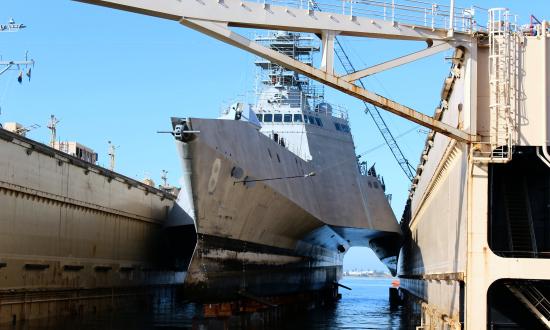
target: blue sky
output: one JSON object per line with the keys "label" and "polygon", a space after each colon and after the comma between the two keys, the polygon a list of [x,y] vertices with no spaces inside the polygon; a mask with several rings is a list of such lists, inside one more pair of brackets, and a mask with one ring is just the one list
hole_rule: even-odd
{"label": "blue sky", "polygon": [[[42,126],[28,134],[32,139],[48,142],[49,134],[46,126],[51,113],[59,117],[58,138],[64,140],[77,140],[99,152],[99,164],[108,166],[108,139],[120,146],[117,153],[117,171],[139,180],[147,176],[160,183],[161,170],[167,170],[169,181],[176,185],[180,174],[180,167],[172,137],[155,133],[159,130],[168,130],[171,116],[217,117],[222,106],[237,100],[252,102],[255,81],[254,56],[170,21],[64,0],[1,0],[0,24],[6,24],[10,17],[29,26],[20,33],[0,33],[0,54],[5,61],[23,59],[26,50],[36,62],[31,82],[16,83],[17,70],[0,76],[0,122],[16,121],[28,126],[36,123]],[[445,59],[447,52],[364,80],[369,89],[430,115],[438,104],[441,85],[450,65]],[[371,119],[364,114],[361,102],[341,93],[326,88],[326,100],[348,108],[358,154],[367,152],[363,157],[370,164],[375,163],[379,173],[384,176],[388,193],[393,195],[392,207],[399,220],[404,206],[409,183],[386,146]],[[343,42],[354,64],[360,68],[423,48],[422,43],[344,38]],[[395,137],[405,133],[398,142],[409,161],[416,167],[427,131],[391,114],[382,113]],[[520,22],[528,22],[529,14],[534,13],[540,18],[550,18],[550,5],[544,0],[524,2],[485,0],[476,4],[482,7],[508,7],[519,16]],[[345,268],[385,269],[368,248],[353,248],[345,258]],[[470,6],[471,2],[457,1],[457,5]],[[239,31],[250,36],[259,31]],[[485,23],[485,13],[478,20]]]}

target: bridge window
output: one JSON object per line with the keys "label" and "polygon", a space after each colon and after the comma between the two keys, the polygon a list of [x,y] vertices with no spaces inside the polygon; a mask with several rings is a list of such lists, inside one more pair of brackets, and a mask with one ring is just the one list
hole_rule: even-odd
{"label": "bridge window", "polygon": [[274,122],[282,122],[282,114],[275,114],[274,117]]}
{"label": "bridge window", "polygon": [[309,124],[315,125],[315,118],[312,116],[308,116],[308,120]]}
{"label": "bridge window", "polygon": [[256,114],[258,121],[262,122],[263,120],[263,115],[261,114]]}
{"label": "bridge window", "polygon": [[303,118],[304,118],[304,122],[307,124],[309,120],[309,117],[306,115],[304,115]]}
{"label": "bridge window", "polygon": [[265,114],[264,117],[264,122],[272,122],[273,120],[273,115],[271,114]]}
{"label": "bridge window", "polygon": [[284,122],[287,123],[291,123],[292,121],[292,114],[284,114]]}
{"label": "bridge window", "polygon": [[294,117],[294,122],[303,122],[302,115],[300,114],[294,114],[293,117],[294,115],[293,119]]}
{"label": "bridge window", "polygon": [[342,128],[340,124],[336,122],[334,124],[337,131],[342,131]]}
{"label": "bridge window", "polygon": [[319,119],[321,118],[315,117],[315,121],[318,126],[323,127],[322,121]]}

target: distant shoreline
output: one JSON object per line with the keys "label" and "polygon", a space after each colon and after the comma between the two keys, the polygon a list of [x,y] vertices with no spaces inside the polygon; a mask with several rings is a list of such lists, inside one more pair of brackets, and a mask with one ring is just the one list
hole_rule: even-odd
{"label": "distant shoreline", "polygon": [[343,277],[356,278],[365,278],[382,279],[386,279],[393,278],[393,276],[389,274],[363,275],[356,275],[344,274]]}

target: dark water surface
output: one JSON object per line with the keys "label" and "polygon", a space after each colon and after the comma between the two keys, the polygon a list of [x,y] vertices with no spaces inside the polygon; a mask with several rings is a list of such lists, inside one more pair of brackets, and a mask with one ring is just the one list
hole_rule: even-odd
{"label": "dark water surface", "polygon": [[339,289],[343,298],[334,304],[315,308],[290,315],[284,315],[273,321],[264,315],[252,315],[250,320],[244,323],[239,319],[228,322],[217,321],[206,324],[197,321],[196,316],[200,314],[199,309],[196,305],[183,302],[169,303],[162,303],[152,311],[144,313],[129,311],[105,312],[83,317],[36,321],[31,323],[19,324],[7,329],[28,330],[74,329],[97,330],[116,330],[177,329],[239,329],[243,328],[258,329],[406,329],[402,324],[402,313],[400,309],[390,310],[388,299],[388,292],[392,279],[376,279],[352,277],[346,277],[340,282],[354,290]]}
{"label": "dark water surface", "polygon": [[352,288],[354,290],[339,289],[342,294],[342,299],[332,306],[328,306],[315,309],[299,318],[292,320],[297,329],[405,329],[401,324],[401,309],[394,310],[390,310],[389,301],[389,288],[393,279],[373,279],[361,277],[345,277],[340,283]]}

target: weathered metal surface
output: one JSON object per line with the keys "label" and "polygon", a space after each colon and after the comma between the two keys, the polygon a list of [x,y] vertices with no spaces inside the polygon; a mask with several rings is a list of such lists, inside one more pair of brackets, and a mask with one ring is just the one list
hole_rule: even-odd
{"label": "weathered metal surface", "polygon": [[[292,1],[285,6],[260,2],[232,0],[217,1],[213,0],[190,1],[184,2],[176,0],[158,0],[154,1],[140,0],[75,0],[83,2],[172,20],[189,19],[196,19],[215,22],[226,22],[230,26],[263,29],[308,32],[320,34],[324,31],[336,31],[341,35],[345,35],[406,40],[449,40],[446,29],[425,27],[420,24],[403,24],[396,21],[384,20],[373,17],[352,16],[333,12],[320,12],[311,7],[310,9],[304,8],[292,8]],[[454,33],[453,40],[470,40],[471,36],[465,33]]]}
{"label": "weathered metal surface", "polygon": [[[173,204],[173,197],[158,190],[131,179],[90,164],[81,162],[63,153],[22,137],[1,130],[0,149],[0,232],[0,297],[0,323],[11,322],[13,314],[18,320],[43,316],[44,311],[40,306],[51,303],[51,308],[45,310],[50,317],[61,311],[66,304],[89,304],[85,301],[98,301],[104,298],[97,290],[161,285],[182,283],[186,272],[168,267],[161,269],[155,260],[160,248],[161,229]],[[33,292],[39,292],[36,299],[30,298]]]}
{"label": "weathered metal surface", "polygon": [[[332,41],[335,34],[346,35],[360,35],[369,37],[420,40],[430,40],[449,39],[445,30],[421,29],[415,27],[403,26],[396,27],[396,23],[366,19],[363,25],[359,18],[350,19],[342,15],[317,12],[312,21],[306,22],[295,15],[288,15],[288,8],[232,0],[221,2],[209,1],[193,1],[182,4],[173,0],[155,1],[133,0],[116,0],[108,1],[84,0],[84,2],[175,20],[186,26],[281,65],[373,105],[463,142],[475,141],[476,137],[396,102],[364,89],[332,73],[333,50],[330,42],[326,43],[328,47],[324,57],[324,70],[315,68],[270,49],[261,46],[228,29],[228,26],[250,27],[310,32],[331,36],[324,41]],[[341,22],[350,26],[348,29],[355,29],[356,32],[347,31],[344,25],[331,29],[332,25]],[[292,9],[303,12],[304,17],[311,17],[311,10]],[[295,21],[293,26],[286,26],[280,22],[290,19]],[[265,13],[278,13],[284,17],[271,17]],[[464,41],[472,41],[471,36],[462,35]],[[260,10],[263,14],[253,15],[249,11]],[[367,32],[373,25],[376,32]],[[453,38],[458,41],[458,33]],[[316,29],[309,28],[320,24]],[[325,19],[318,19],[316,15]]]}
{"label": "weathered metal surface", "polygon": [[359,79],[390,69],[409,63],[413,62],[419,59],[439,53],[447,50],[452,47],[449,43],[445,42],[440,42],[435,44],[431,45],[427,48],[404,56],[375,65],[365,69],[359,70],[355,72],[342,76],[340,78],[350,82],[353,82]]}
{"label": "weathered metal surface", "polygon": [[[463,68],[454,73],[454,84],[445,94],[449,101],[439,114],[446,122],[471,128],[472,132],[478,131],[482,138],[482,144],[468,147],[462,147],[439,135],[428,137],[427,145],[411,199],[411,212],[408,220],[410,235],[402,249],[400,274],[404,277],[401,282],[402,287],[425,302],[423,326],[431,327],[443,324],[441,315],[447,315],[452,322],[445,322],[450,325],[460,322],[468,329],[483,327],[488,324],[489,310],[495,306],[487,296],[490,285],[501,279],[527,280],[532,279],[549,280],[550,259],[543,258],[523,258],[498,256],[491,249],[487,238],[494,234],[490,217],[495,202],[489,197],[503,186],[490,177],[489,158],[479,158],[478,154],[489,137],[491,117],[489,107],[488,50],[482,46],[474,45],[466,50]],[[527,152],[518,146],[530,146],[535,149],[540,144],[546,147],[548,98],[542,90],[547,90],[548,79],[532,79],[536,77],[548,77],[548,40],[550,36],[547,31],[536,37],[519,35],[522,58],[530,61],[519,61],[520,81],[510,86],[522,86],[519,91],[510,91],[527,97],[521,99],[519,104],[520,112],[515,114],[516,152]],[[499,180],[512,180],[500,176]],[[535,171],[535,165],[530,165],[531,170]],[[508,175],[518,176],[523,175],[519,173]]]}
{"label": "weathered metal surface", "polygon": [[357,86],[337,76],[290,58],[276,51],[266,48],[228,29],[227,26],[221,23],[183,18],[179,23],[227,43],[262,57],[289,69],[293,70],[333,88],[402,117],[423,126],[462,142],[468,142],[475,141],[475,137],[464,131],[457,128],[436,120],[429,116],[386,98]]}

